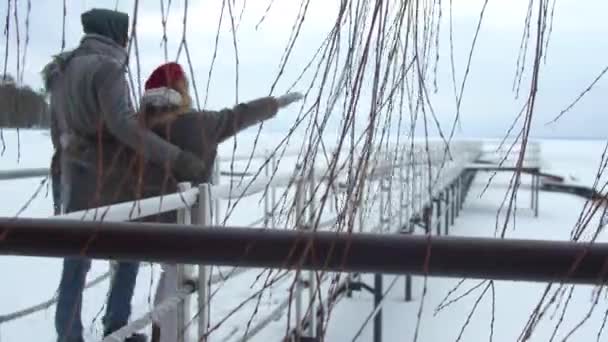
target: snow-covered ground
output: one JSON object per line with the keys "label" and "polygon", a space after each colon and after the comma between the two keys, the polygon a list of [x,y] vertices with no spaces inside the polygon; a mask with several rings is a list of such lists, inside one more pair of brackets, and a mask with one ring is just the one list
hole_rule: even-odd
{"label": "snow-covered ground", "polygon": [[[424,281],[423,277],[414,277],[414,302],[404,303],[404,286],[403,277],[398,277],[383,311],[383,331],[384,341],[414,341],[418,312],[422,310],[417,341],[457,341],[463,326],[467,326],[459,341],[517,341],[534,309],[539,302],[547,285],[542,283],[503,281],[494,282],[494,297],[491,288],[486,289],[487,282],[477,288],[481,280],[467,280],[449,295],[448,302],[475,288],[470,294],[441,310],[436,315],[436,310],[450,292],[457,286],[462,279],[428,278],[426,296],[422,296]],[[597,306],[593,306],[597,288],[590,286],[576,286],[569,300],[565,314],[561,318],[566,300],[570,294],[570,287],[560,294],[540,322],[529,341],[607,341],[606,331],[598,338],[608,306],[605,293],[600,296]],[[568,240],[585,203],[584,199],[568,194],[541,192],[539,217],[535,218],[530,208],[530,191],[523,186],[518,195],[518,208],[515,229],[509,228],[507,237],[518,238]],[[491,187],[480,197],[481,192],[488,180],[490,174],[479,174],[476,178],[466,201],[461,215],[450,229],[450,235],[469,236],[494,236],[497,210],[505,194],[510,176],[500,174],[494,179]],[[605,141],[569,141],[547,140],[541,142],[544,172],[576,177],[578,183],[591,185],[595,179]],[[351,300],[344,300],[336,307],[327,335],[329,341],[352,341],[360,325],[374,308],[372,295],[362,294]],[[371,341],[373,322],[369,322],[358,341]],[[385,291],[396,277],[384,276]],[[469,320],[468,316],[485,289],[485,294],[479,302],[476,310]],[[572,329],[581,322],[585,323],[573,334],[566,338]],[[599,219],[597,214],[590,223],[592,229],[597,226]],[[373,285],[373,277],[367,276],[368,283]],[[556,325],[559,327],[554,338],[552,338]],[[549,299],[553,294],[557,286],[553,286]],[[608,240],[605,236],[599,236],[601,241]],[[524,177],[524,185],[530,180]]]}
{"label": "snow-covered ground", "polygon": [[[460,279],[428,278],[426,295],[422,296],[424,278],[414,277],[414,302],[404,302],[403,277],[399,277],[390,291],[383,312],[384,341],[413,340],[422,303],[418,341],[435,341],[456,340],[477,298],[485,290],[485,284],[467,296],[434,315],[435,309]],[[516,341],[547,284],[499,281],[494,283],[494,288],[486,291],[460,340],[465,341],[489,340],[492,330],[493,341]],[[240,309],[240,304],[263,286],[267,273],[260,275],[263,270],[252,270],[211,289],[216,292],[211,301],[211,326],[229,317],[211,336],[213,341],[234,341],[241,337],[249,320],[255,312],[253,323],[270,312],[289,295],[292,276],[268,289],[261,298],[255,297]],[[49,258],[0,257],[0,316],[48,299],[55,294],[61,269],[61,260]],[[529,209],[530,193],[524,185],[518,194],[518,208],[515,228],[509,227],[508,237],[566,240],[586,202],[572,195],[541,192],[539,217],[535,218]],[[594,182],[605,141],[576,141],[542,140],[543,171],[567,176],[579,183],[589,185]],[[490,175],[480,174],[476,178],[462,213],[450,230],[450,234],[468,236],[493,236],[497,209],[507,189],[508,175],[498,175],[491,186],[480,198],[481,191]],[[20,216],[45,217],[52,214],[50,195],[40,179],[0,181],[0,216],[14,216],[33,196],[34,198]],[[41,132],[21,132],[21,154],[17,162],[17,143],[15,133],[4,131],[7,149],[0,159],[0,169],[46,167],[51,153],[49,137]],[[327,333],[329,341],[351,341],[373,308],[373,297],[366,293],[356,293],[352,298],[345,298],[333,309]],[[54,307],[19,320],[0,325],[0,341],[54,341]],[[98,340],[101,333],[101,322],[108,285],[107,281],[85,292],[83,315],[88,341]],[[563,340],[570,330],[582,320],[593,303],[593,286],[576,286],[555,339]],[[133,317],[137,317],[152,308],[152,298],[159,273],[159,266],[146,264],[141,267],[133,304]],[[603,294],[591,316],[569,340],[575,341],[596,340],[607,305]],[[235,225],[247,224],[258,219],[263,211],[259,196],[253,196],[239,204],[229,222]],[[532,336],[532,341],[548,341],[560,317],[564,303],[557,310],[551,307]],[[285,334],[288,314],[286,312],[255,337],[254,341],[277,341]],[[468,279],[449,297],[454,299],[481,281]],[[107,271],[107,262],[95,261],[88,279]],[[371,341],[372,325],[370,320],[358,340]],[[293,171],[293,163],[285,162],[279,168],[280,172]],[[222,146],[220,153],[230,155],[233,146],[229,143]],[[387,290],[395,277],[384,276],[384,285]],[[362,278],[372,286],[373,277],[366,275]],[[248,145],[239,141],[240,150]],[[600,217],[594,217],[592,224],[596,224]],[[492,318],[492,301],[496,310]],[[245,165],[235,165],[237,171]],[[323,295],[328,292],[325,284]]]}

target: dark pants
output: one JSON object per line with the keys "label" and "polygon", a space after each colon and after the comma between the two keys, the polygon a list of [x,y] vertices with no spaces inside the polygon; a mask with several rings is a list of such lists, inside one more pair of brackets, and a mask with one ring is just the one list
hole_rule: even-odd
{"label": "dark pants", "polygon": [[[79,342],[83,341],[82,333],[83,329],[81,318],[82,298],[85,279],[91,263],[88,259],[65,258],[63,265],[63,271],[59,287],[59,291],[55,321],[56,330],[58,335],[58,342]],[[127,324],[131,311],[131,300],[133,295],[139,264],[128,262],[120,262],[118,266],[112,282],[105,315],[103,318],[104,334],[112,332]]]}
{"label": "dark pants", "polygon": [[[78,258],[65,258],[63,264],[63,270],[59,286],[55,322],[56,329],[59,342],[82,342],[83,327],[81,317],[82,300],[84,285],[91,263],[90,259]],[[120,262],[112,280],[105,316],[103,317],[104,335],[112,332],[127,324],[131,311],[131,301],[133,294],[139,266],[138,262]],[[70,193],[65,212],[71,212],[86,209],[95,193],[95,175],[91,175],[84,169],[78,166],[73,166],[69,171],[71,172],[70,179],[74,182],[67,188]]]}

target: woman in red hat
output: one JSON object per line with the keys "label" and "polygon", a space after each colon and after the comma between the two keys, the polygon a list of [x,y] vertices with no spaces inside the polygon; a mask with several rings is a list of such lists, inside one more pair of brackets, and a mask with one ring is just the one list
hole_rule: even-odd
{"label": "woman in red hat", "polygon": [[[301,99],[302,95],[298,93],[291,93],[278,97],[264,97],[218,111],[196,111],[191,108],[191,98],[189,94],[187,79],[180,65],[172,62],[160,66],[154,70],[145,84],[145,92],[141,101],[141,119],[148,127],[162,137],[179,147],[194,154],[203,160],[208,167],[200,179],[177,179],[170,174],[168,169],[162,169],[152,163],[146,167],[143,177],[143,193],[145,197],[156,196],[166,193],[177,191],[177,183],[187,181],[197,184],[209,182],[217,152],[218,144],[247,128],[275,116],[279,109]],[[163,272],[157,288],[155,303],[159,303],[165,298],[176,292],[180,285],[177,280],[177,265],[163,265]],[[162,321],[154,323],[152,341],[176,341],[178,330],[176,319],[177,311],[165,315]],[[169,213],[146,219],[147,221],[176,222],[176,213]]]}
{"label": "woman in red hat", "polygon": [[[208,182],[212,171],[219,143],[224,141],[245,129],[275,116],[279,109],[299,100],[303,97],[300,93],[290,93],[277,97],[269,96],[238,104],[232,108],[226,108],[219,111],[197,111],[191,108],[191,99],[188,88],[188,82],[181,66],[177,63],[171,62],[160,66],[153,71],[145,84],[145,92],[141,100],[141,109],[142,121],[152,130],[174,144],[194,154],[203,160],[208,169],[197,179],[172,179],[178,182],[188,181],[198,184]],[[149,170],[151,166],[147,168],[148,175],[152,176]],[[172,175],[163,173],[163,178]]]}

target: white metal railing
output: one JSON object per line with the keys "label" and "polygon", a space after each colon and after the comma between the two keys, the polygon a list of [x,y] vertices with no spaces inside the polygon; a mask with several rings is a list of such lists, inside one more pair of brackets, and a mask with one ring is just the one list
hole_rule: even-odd
{"label": "white metal railing", "polygon": [[[501,163],[505,166],[514,166],[520,157],[519,155],[522,150],[521,142],[512,146],[508,143],[501,145],[498,143],[486,143],[481,153],[482,159],[496,164]],[[541,153],[541,147],[539,142],[535,141],[529,141],[526,145],[525,156],[524,154],[523,163],[523,167],[540,167],[542,162]]]}
{"label": "white metal railing", "polygon": [[138,219],[158,214],[165,213],[189,207],[195,204],[199,195],[199,188],[194,188],[175,193],[154,197],[147,198],[135,201],[125,202],[89,209],[69,213],[50,217],[50,219],[56,219],[61,220],[68,219],[90,221],[118,222]]}
{"label": "white metal railing", "polygon": [[0,170],[0,180],[10,180],[26,178],[41,177],[46,177],[49,173],[49,168],[30,168],[28,169],[6,170]]}
{"label": "white metal railing", "polygon": [[[295,187],[294,199],[296,204],[294,222],[297,229],[311,229],[318,209],[313,189],[322,182],[333,188],[341,181],[345,181],[346,171],[339,172],[330,180],[328,168],[315,167],[308,177],[298,177],[293,174],[278,174],[273,177],[272,172],[277,169],[278,162],[274,156],[267,152],[252,157],[268,161],[264,165],[263,176],[240,185],[219,184],[219,162],[250,160],[251,154],[218,159],[214,172],[214,185],[203,184],[194,188],[182,184],[178,193],[171,194],[81,211],[53,217],[59,219],[98,221],[125,221],[177,210],[180,223],[197,225],[204,227],[219,223],[220,201],[244,197],[269,191],[264,197],[264,215],[255,224],[261,223],[268,228],[276,228],[277,218],[274,208],[277,204],[276,189]],[[434,144],[430,146],[416,145],[412,151],[406,146],[396,146],[389,150],[376,154],[366,179],[370,182],[379,184],[380,195],[377,232],[387,233],[403,228],[410,216],[421,212],[423,207],[444,187],[455,181],[465,167],[481,154],[480,143],[460,142],[452,145],[450,149],[453,159],[446,161],[444,144]],[[209,316],[209,287],[243,273],[248,269],[233,268],[225,278],[219,274],[209,278],[209,266],[198,264],[198,274],[193,266],[165,265],[166,270],[177,266],[178,281],[174,290],[175,295],[167,298],[152,311],[108,337],[103,341],[120,341],[130,334],[145,327],[161,316],[176,315],[178,331],[172,331],[171,341],[185,342],[191,332],[185,328],[194,315],[191,311],[190,294],[198,292],[198,340],[206,338]],[[300,335],[314,336],[316,327],[314,309],[306,331],[302,331],[303,310],[301,281],[297,281],[295,289],[296,332]],[[45,169],[28,169],[22,174],[18,171],[0,171],[0,179],[46,176],[49,172]],[[276,317],[288,307],[289,302],[283,302],[267,317],[262,318],[252,331],[248,332],[246,338],[251,338],[271,321],[270,317]],[[297,279],[307,277],[309,284],[309,299],[313,302],[316,288],[314,271],[306,271],[307,275],[296,272]],[[358,230],[362,231],[371,213],[365,205],[359,211]],[[316,228],[328,229],[338,224],[339,216],[321,220]],[[393,192],[396,188],[399,194],[397,210],[394,210]],[[183,285],[183,280],[192,280],[197,284],[194,289]],[[297,156],[299,152],[287,152],[283,156]],[[340,196],[342,191],[335,191],[332,196]],[[368,192],[364,203],[370,205]],[[307,307],[316,308],[312,302]],[[398,221],[398,229],[392,226]]]}

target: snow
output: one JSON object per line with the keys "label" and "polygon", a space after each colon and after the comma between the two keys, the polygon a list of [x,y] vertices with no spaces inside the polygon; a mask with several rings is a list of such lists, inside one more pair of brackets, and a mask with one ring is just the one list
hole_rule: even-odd
{"label": "snow", "polygon": [[[384,341],[413,340],[418,320],[418,341],[456,340],[477,298],[485,290],[485,284],[434,315],[435,309],[461,279],[427,278],[427,291],[423,297],[424,277],[413,277],[413,302],[405,302],[402,275],[387,294],[387,299],[382,311]],[[289,295],[294,275],[289,273],[284,280],[264,291],[262,297],[252,296],[264,286],[268,271],[255,269],[212,287],[211,312],[211,327],[228,317],[211,336],[212,341],[237,341],[245,332],[247,323],[254,314],[253,325],[268,314]],[[492,341],[512,341],[518,338],[547,285],[538,283],[495,281],[494,315],[493,319],[491,289],[487,290],[460,339],[464,341],[489,340],[492,331]],[[561,240],[568,240],[586,201],[573,195],[548,192],[541,192],[539,217],[535,218],[530,209],[529,176],[521,178],[524,184],[518,193],[515,226],[510,222],[507,237]],[[0,271],[4,275],[0,287],[0,315],[14,311],[46,300],[55,294],[61,269],[61,260],[54,258],[4,257],[0,258]],[[605,141],[579,141],[541,140],[540,144],[543,172],[569,176],[568,180],[590,186],[595,181]],[[486,192],[481,193],[491,173],[480,173],[476,178],[461,214],[450,228],[450,235],[473,236],[494,236],[497,210],[507,190],[509,175],[497,175]],[[0,159],[0,169],[47,167],[51,152],[49,137],[42,131],[22,131],[20,135],[21,153],[17,162],[16,137],[15,132],[4,131],[7,151]],[[373,295],[355,292],[352,298],[343,298],[333,309],[327,331],[327,341],[350,341],[373,310]],[[54,341],[54,306],[46,310],[0,326],[0,341]],[[2,193],[0,216],[14,216],[34,194],[41,183],[41,178],[0,182]],[[101,318],[108,289],[107,281],[85,292],[83,315],[87,341],[97,341],[101,336]],[[593,303],[594,286],[576,286],[554,340],[562,340],[575,325],[584,318]],[[159,265],[142,264],[133,301],[133,319],[150,310],[160,269]],[[608,306],[602,294],[592,314],[570,339],[574,341],[595,341]],[[264,207],[260,196],[251,196],[239,203],[229,221],[229,225],[243,225],[258,219]],[[534,330],[531,341],[549,341],[565,305],[557,300]],[[50,195],[45,183],[21,216],[46,217],[52,214]],[[253,341],[279,341],[286,331],[288,315],[286,311],[254,337]],[[108,270],[108,262],[95,261],[89,274],[89,280]],[[482,281],[466,280],[449,298],[456,298]],[[372,341],[372,318],[362,331],[359,341]],[[280,162],[279,172],[293,171],[293,161]],[[222,145],[221,155],[230,155],[233,145],[229,143]],[[385,290],[393,281],[395,276],[383,276]],[[325,298],[330,282],[323,283],[321,294]],[[366,283],[373,285],[373,275],[362,275]],[[233,169],[242,170],[246,164],[237,162]],[[592,219],[591,228],[596,227],[599,213]],[[248,297],[254,298],[238,309],[234,310]],[[239,141],[240,150],[251,145]],[[294,311],[291,307],[291,327],[294,321]],[[227,203],[222,203],[222,214],[227,209]],[[303,304],[308,303],[306,289]],[[192,304],[196,306],[196,296],[192,296]],[[421,320],[417,317],[422,304]],[[569,297],[569,286],[563,298]],[[230,268],[221,268],[225,274]],[[279,141],[271,138],[268,143]],[[258,164],[251,167],[257,171]],[[270,278],[275,279],[276,270]]]}
{"label": "snow", "polygon": [[[490,334],[493,330],[492,341],[514,341],[518,339],[547,285],[540,283],[505,281],[495,281],[495,312],[492,320],[492,297],[489,289],[486,293],[461,337],[460,341],[479,341],[490,340]],[[518,209],[515,229],[509,228],[507,236],[513,238],[568,240],[586,200],[567,194],[541,192],[539,217],[535,218],[529,207],[529,189],[523,188],[518,195]],[[450,291],[459,283],[461,279],[429,278],[420,321],[418,341],[438,341],[457,340],[463,325],[485,286],[475,289],[471,294],[442,310],[435,316],[434,311]],[[494,235],[497,209],[504,196],[510,175],[497,175],[490,187],[481,197],[481,193],[491,174],[478,174],[460,216],[450,228],[450,235],[487,237]],[[590,185],[595,177],[604,145],[601,141],[550,141],[542,141],[541,150],[547,172],[572,174],[584,184]],[[414,302],[405,303],[403,277],[399,277],[389,296],[383,310],[383,334],[386,341],[399,340],[408,341],[414,338],[418,312],[421,304],[424,277],[414,277]],[[359,327],[373,309],[373,297],[368,294],[358,294],[356,299],[343,301],[337,306],[327,333],[327,340],[351,341]],[[592,306],[595,287],[579,285],[575,287],[564,317],[555,337],[559,341],[563,341],[572,328],[583,319]],[[568,339],[574,341],[595,341],[608,306],[603,293],[587,322]],[[530,341],[549,341],[558,322],[564,305],[555,310],[556,301],[534,331]],[[466,280],[449,298],[456,298],[481,282],[480,280]],[[370,321],[358,340],[371,342],[373,329]],[[384,276],[385,289],[392,281],[395,276]],[[589,226],[595,227],[600,216],[596,214]],[[368,275],[365,280],[369,284],[373,284],[373,277]],[[349,324],[344,324],[345,320],[350,320]]]}

